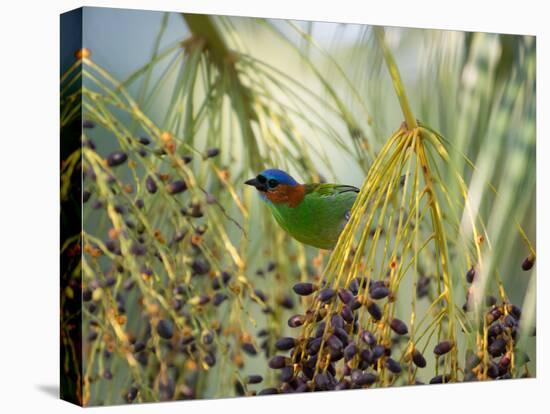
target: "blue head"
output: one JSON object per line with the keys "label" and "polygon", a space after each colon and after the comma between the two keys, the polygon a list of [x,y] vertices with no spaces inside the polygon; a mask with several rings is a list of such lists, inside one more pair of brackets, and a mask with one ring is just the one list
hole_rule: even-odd
{"label": "blue head", "polygon": [[259,192],[264,193],[275,190],[279,185],[283,185],[294,186],[299,185],[297,181],[287,173],[281,170],[277,169],[267,169],[255,177],[245,182],[245,184],[250,185],[255,187]]}

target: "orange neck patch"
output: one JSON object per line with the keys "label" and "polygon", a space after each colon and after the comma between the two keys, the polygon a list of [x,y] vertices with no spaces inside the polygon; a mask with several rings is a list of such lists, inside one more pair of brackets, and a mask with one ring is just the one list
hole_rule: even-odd
{"label": "orange neck patch", "polygon": [[289,185],[279,184],[274,190],[270,190],[265,193],[267,198],[268,199],[275,204],[288,204],[289,207],[293,208],[299,205],[303,199],[305,195],[305,186],[300,184],[294,185]]}

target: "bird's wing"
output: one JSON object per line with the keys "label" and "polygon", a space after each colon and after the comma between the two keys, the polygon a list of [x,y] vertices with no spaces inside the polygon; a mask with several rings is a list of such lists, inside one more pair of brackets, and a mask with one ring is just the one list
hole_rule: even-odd
{"label": "bird's wing", "polygon": [[306,184],[306,194],[314,193],[319,196],[324,197],[338,196],[342,194],[349,193],[359,193],[359,189],[353,186],[349,185],[343,185],[326,183]]}

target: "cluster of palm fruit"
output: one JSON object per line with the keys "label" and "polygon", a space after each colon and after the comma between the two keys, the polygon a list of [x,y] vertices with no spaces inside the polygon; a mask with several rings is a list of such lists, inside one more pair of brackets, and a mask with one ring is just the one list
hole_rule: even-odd
{"label": "cluster of palm fruit", "polygon": [[[313,297],[305,313],[291,316],[287,321],[290,328],[301,328],[301,333],[296,336],[281,337],[274,343],[278,354],[271,357],[269,367],[279,373],[277,386],[263,389],[259,394],[269,394],[367,388],[397,384],[421,385],[425,383],[417,378],[417,370],[426,368],[429,356],[424,349],[419,349],[408,338],[408,328],[406,322],[394,317],[386,317],[381,306],[383,300],[394,301],[387,279],[374,281],[364,277],[353,279],[347,288],[333,289],[327,284],[304,282],[295,284],[293,290],[298,296]],[[486,328],[485,333],[479,336],[478,350],[467,349],[461,377],[437,373],[429,379],[429,384],[479,380],[512,378],[512,372],[521,364],[525,365],[523,376],[528,376],[527,364],[528,356],[515,348],[515,339],[518,332],[521,310],[518,306],[505,302],[498,304],[496,298],[488,296],[486,300],[487,310],[485,314]],[[432,354],[436,367],[444,366],[444,357],[457,346],[453,341],[442,339],[433,347]],[[419,299],[430,294],[430,277],[421,277],[417,285],[416,295]],[[359,309],[366,309],[369,320],[360,322]],[[383,333],[389,329],[393,335],[389,338]]]}
{"label": "cluster of palm fruit", "polygon": [[[83,330],[86,365],[84,403],[99,404],[93,396],[127,366],[130,373],[127,387],[120,397],[126,402],[183,399],[195,398],[203,393],[204,376],[222,358],[238,369],[244,368],[245,356],[258,355],[258,346],[242,321],[242,310],[235,303],[245,301],[259,304],[266,315],[272,312],[267,295],[257,288],[233,266],[220,267],[222,256],[204,217],[216,201],[209,192],[201,200],[189,194],[190,186],[173,172],[159,171],[145,175],[132,186],[120,169],[135,168],[136,160],[151,156],[163,156],[163,149],[150,149],[152,141],[144,137],[128,140],[144,150],[140,152],[115,151],[105,155],[98,154],[90,131],[97,126],[91,121],[84,121],[86,154],[83,170],[84,188],[82,195],[85,215],[107,218],[112,227],[105,229],[104,220],[97,229],[85,222],[83,243],[84,269],[82,296],[85,323]],[[161,209],[154,197],[172,197],[179,211],[167,203],[163,220],[154,222],[150,218]],[[208,160],[220,154],[216,147],[205,151],[201,159]],[[192,162],[191,156],[181,156],[186,165]],[[258,375],[242,382],[258,383]],[[170,279],[166,268],[169,264],[175,276]],[[273,272],[275,265],[271,262],[264,272]],[[290,308],[293,302],[286,299],[283,304]],[[178,225],[167,226],[166,219]],[[104,161],[92,163],[95,157]]]}

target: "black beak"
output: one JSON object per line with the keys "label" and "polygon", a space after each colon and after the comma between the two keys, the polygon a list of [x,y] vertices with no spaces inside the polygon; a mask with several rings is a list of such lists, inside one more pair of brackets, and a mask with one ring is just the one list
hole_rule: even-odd
{"label": "black beak", "polygon": [[249,185],[254,187],[259,191],[266,192],[267,190],[267,185],[264,181],[264,183],[261,183],[257,178],[253,178],[248,180],[243,184]]}

